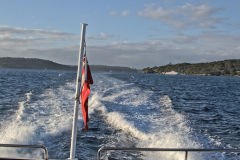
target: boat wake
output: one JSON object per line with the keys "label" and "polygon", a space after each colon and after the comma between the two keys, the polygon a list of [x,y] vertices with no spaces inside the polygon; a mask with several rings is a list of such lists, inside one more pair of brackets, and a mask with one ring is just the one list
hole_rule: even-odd
{"label": "boat wake", "polygon": [[[73,83],[67,83],[67,84],[56,89],[47,89],[41,94],[37,96],[39,100],[31,101],[32,92],[26,93],[25,100],[18,103],[19,107],[15,114],[13,114],[10,120],[6,122],[1,127],[0,138],[0,143],[7,144],[39,144],[44,145],[51,149],[57,145],[53,140],[49,140],[49,138],[52,138],[62,134],[63,132],[71,130],[71,126],[73,109],[73,99],[74,95],[73,90],[74,86]],[[41,158],[42,156],[42,152],[37,150],[36,151],[32,151],[21,149],[1,149],[1,157],[18,157],[31,158],[33,154],[34,157]],[[54,154],[55,156],[59,154],[62,156],[63,153],[66,154],[65,152],[61,152],[62,148],[58,146],[58,150],[54,149]],[[70,140],[69,134],[68,139]]]}
{"label": "boat wake", "polygon": [[[105,118],[105,122],[120,132],[116,136],[117,140],[113,140],[113,142],[109,144],[104,144],[107,146],[137,147],[170,148],[200,148],[201,144],[193,140],[191,133],[191,128],[188,127],[186,118],[172,109],[172,103],[170,98],[166,95],[159,95],[159,100],[157,103],[150,100],[154,93],[150,91],[144,91],[131,84],[125,84],[125,82],[107,77],[100,77],[104,80],[94,85],[98,92],[93,95],[90,102],[90,106],[94,106],[92,110],[99,110]],[[172,152],[166,153],[151,153],[143,152],[141,154],[143,159],[157,159],[161,158],[166,159],[183,159],[185,154],[181,153]],[[192,154],[188,157],[191,159],[201,159],[202,157],[198,155]],[[108,85],[105,89],[101,87],[103,82]],[[110,151],[106,156],[111,156]]]}
{"label": "boat wake", "polygon": [[[77,148],[82,148],[77,151],[77,156],[86,159],[92,159],[96,158],[97,149],[102,146],[115,147],[132,147],[155,148],[204,148],[208,144],[210,140],[202,135],[195,133],[190,124],[187,115],[180,113],[175,110],[170,96],[156,92],[150,88],[142,88],[134,83],[131,83],[114,78],[107,74],[99,73],[94,73],[94,79],[95,83],[92,87],[91,95],[89,101],[89,131],[85,133],[81,131],[83,127],[81,112],[79,115]],[[62,85],[55,87],[49,87],[38,94],[33,91],[25,93],[24,99],[19,101],[18,105],[13,114],[11,109],[8,111],[10,116],[1,124],[0,137],[1,135],[0,143],[29,144],[42,144],[48,148],[50,158],[69,158],[70,141],[73,111],[75,81],[69,81]],[[180,152],[127,152],[129,153],[107,151],[102,158],[107,159],[150,159],[155,160],[159,159],[174,160],[184,159],[184,153]],[[31,158],[34,154],[38,159],[42,157],[42,152],[37,150],[32,151],[21,149],[4,149],[0,148],[1,156],[6,157],[13,156],[18,157]],[[224,159],[224,155],[220,154],[210,154],[190,153],[188,158],[193,160],[208,159]]]}

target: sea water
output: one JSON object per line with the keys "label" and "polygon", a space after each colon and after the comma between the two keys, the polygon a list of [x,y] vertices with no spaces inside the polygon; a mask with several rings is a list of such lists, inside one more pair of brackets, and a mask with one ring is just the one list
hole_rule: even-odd
{"label": "sea water", "polygon": [[[91,95],[89,99],[89,130],[84,133],[81,111],[79,117],[77,143],[77,151],[76,156],[80,159],[95,159],[97,151],[101,146],[118,147],[146,147],[169,148],[231,148],[236,149],[240,147],[240,77],[232,77],[197,76],[175,75],[166,75],[131,73],[115,73],[93,72],[94,83],[91,87]],[[49,154],[49,158],[56,159],[64,159],[69,158],[75,87],[75,82],[76,72],[70,71],[24,70],[0,70],[0,143],[29,144],[37,144],[44,145],[48,148]],[[102,154],[102,159],[147,159],[182,160],[185,154],[181,152],[166,152],[162,153],[154,152],[131,152],[107,151]],[[38,150],[14,149],[10,149],[0,148],[1,157],[18,157],[31,158],[33,154],[36,158],[42,158],[42,152]],[[213,159],[227,159],[231,160],[240,159],[240,155],[236,154],[216,153],[189,153],[188,159],[192,160]]]}

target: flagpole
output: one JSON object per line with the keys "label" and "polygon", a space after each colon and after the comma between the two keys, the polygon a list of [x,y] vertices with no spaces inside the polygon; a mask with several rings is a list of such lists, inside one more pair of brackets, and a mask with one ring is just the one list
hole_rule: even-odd
{"label": "flagpole", "polygon": [[78,113],[80,98],[80,90],[82,77],[82,73],[83,58],[84,46],[85,40],[85,36],[86,28],[87,24],[82,24],[81,38],[80,43],[79,53],[78,64],[77,76],[76,83],[75,99],[74,106],[73,122],[72,131],[71,141],[70,158],[68,159],[73,160],[77,160],[77,158],[75,158],[76,146],[77,129]]}

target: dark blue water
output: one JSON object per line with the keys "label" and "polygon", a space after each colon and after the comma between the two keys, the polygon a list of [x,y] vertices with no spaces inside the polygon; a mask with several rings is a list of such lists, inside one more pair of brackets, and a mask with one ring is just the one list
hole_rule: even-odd
{"label": "dark blue water", "polygon": [[[80,159],[92,159],[96,158],[96,152],[99,147],[104,146],[152,147],[207,148],[240,148],[240,77],[184,76],[179,75],[173,76],[168,75],[117,73],[99,73],[93,73],[94,83],[89,101],[90,118],[89,129],[87,133],[82,133],[82,121],[81,114],[78,128],[77,155]],[[69,158],[70,140],[75,88],[75,72],[63,71],[14,70],[0,70],[0,134],[1,138],[0,143],[44,144],[48,149],[50,158]],[[182,159],[184,154],[178,153],[128,153],[104,152],[102,159]],[[240,159],[236,154],[217,154],[190,154],[190,159]],[[16,150],[12,151],[2,150],[3,155],[25,156],[29,157],[33,154],[38,157],[42,157],[39,151],[30,151]]]}
{"label": "dark blue water", "polygon": [[[49,88],[55,88],[61,85],[62,85],[72,79],[74,75],[72,72],[57,71],[53,71],[31,70],[14,70],[8,69],[10,70],[4,69],[6,70],[0,70],[0,112],[2,116],[5,116],[4,112],[1,111],[9,110],[8,114],[10,114],[14,112],[18,106],[18,102],[23,101],[25,100],[26,94],[31,92],[31,100],[37,100],[39,99],[38,95],[42,93],[45,90]],[[1,119],[1,120],[5,119],[5,117]],[[9,117],[9,115],[6,116]]]}
{"label": "dark blue water", "polygon": [[[240,77],[208,76],[184,76],[178,75],[174,76],[149,74],[129,74],[128,76],[119,74],[115,74],[114,77],[119,78],[123,80],[135,83],[140,88],[152,90],[155,94],[168,95],[172,101],[174,110],[186,116],[189,120],[192,128],[197,132],[203,134],[207,134],[213,138],[218,143],[219,147],[223,147],[240,148]],[[152,97],[153,101],[156,101],[157,96]]]}

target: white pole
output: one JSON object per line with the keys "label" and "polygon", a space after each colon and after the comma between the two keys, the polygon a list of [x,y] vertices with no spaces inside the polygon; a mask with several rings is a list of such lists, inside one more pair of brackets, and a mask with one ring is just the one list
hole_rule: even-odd
{"label": "white pole", "polygon": [[82,72],[83,56],[84,47],[85,37],[85,33],[87,24],[82,24],[82,28],[80,44],[79,52],[78,67],[77,73],[76,86],[75,98],[74,109],[73,121],[72,132],[71,141],[70,158],[68,159],[73,160],[78,158],[75,158],[76,146],[77,128],[78,115],[78,111],[80,99],[80,92],[82,76]]}

